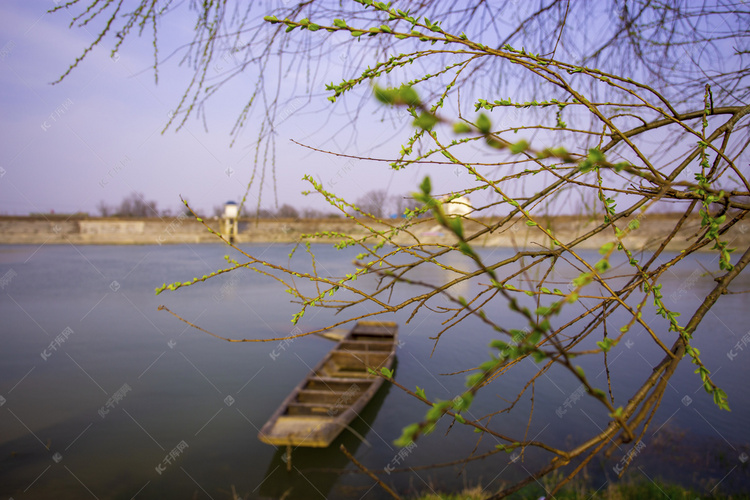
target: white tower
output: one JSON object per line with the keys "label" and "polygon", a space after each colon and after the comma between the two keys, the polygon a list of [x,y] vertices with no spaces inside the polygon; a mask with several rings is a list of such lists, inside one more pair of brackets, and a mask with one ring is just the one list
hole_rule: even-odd
{"label": "white tower", "polygon": [[229,242],[233,244],[238,231],[238,224],[239,206],[233,201],[227,201],[224,206],[224,213],[222,218],[223,226],[222,233],[227,237]]}

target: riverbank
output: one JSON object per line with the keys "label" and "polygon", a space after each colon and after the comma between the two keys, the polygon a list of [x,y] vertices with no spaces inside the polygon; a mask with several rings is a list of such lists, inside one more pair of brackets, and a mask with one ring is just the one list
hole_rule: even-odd
{"label": "riverbank", "polygon": [[[639,481],[611,482],[605,486],[597,488],[583,484],[580,480],[574,480],[563,488],[552,497],[545,490],[551,490],[554,485],[542,478],[542,482],[526,487],[511,497],[517,500],[536,500],[548,498],[559,500],[587,500],[596,499],[619,500],[635,500],[665,498],[672,500],[697,500],[705,498],[716,500],[750,500],[750,494],[724,494],[720,492],[704,492],[657,480],[653,481],[644,479]],[[451,493],[438,493],[432,492],[416,497],[409,500],[485,500],[491,497],[491,493],[478,486],[461,492]]]}
{"label": "riverbank", "polygon": [[[200,222],[190,217],[156,218],[107,218],[39,216],[35,217],[5,217],[0,217],[0,244],[144,245],[216,243],[220,241]],[[304,235],[323,234],[327,236],[312,241],[339,242],[343,233],[360,239],[372,233],[356,221],[340,218],[310,220],[240,220],[236,243],[291,243],[299,241]],[[529,227],[524,220],[519,219],[499,231],[488,231],[473,242],[478,246],[527,248],[541,246],[550,247],[550,240],[536,227]],[[678,219],[677,215],[656,214],[639,217],[626,238],[632,250],[655,248],[664,237],[672,231]],[[598,223],[580,215],[537,218],[540,226],[550,229],[560,241],[570,242],[594,229]],[[429,243],[452,244],[455,238],[430,219],[424,219],[395,237],[394,241],[400,244]],[[700,231],[700,219],[696,216],[687,220],[668,247],[671,250],[682,250],[693,235]],[[725,237],[732,247],[744,248],[750,245],[750,224],[742,223],[731,228]],[[579,248],[596,248],[613,239],[612,230],[606,230],[576,245]],[[470,234],[492,225],[498,219],[483,219],[465,222],[465,233]],[[384,231],[403,224],[402,220],[394,219],[385,224],[374,224],[374,229]],[[220,231],[221,219],[211,219],[204,222],[213,230]],[[620,225],[624,229],[629,221],[623,221]]]}

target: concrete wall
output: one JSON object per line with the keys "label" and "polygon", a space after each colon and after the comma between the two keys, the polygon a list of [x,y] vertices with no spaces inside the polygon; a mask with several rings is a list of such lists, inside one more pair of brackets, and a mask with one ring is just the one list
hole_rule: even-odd
{"label": "concrete wall", "polygon": [[[216,243],[220,240],[208,231],[204,225],[191,218],[149,219],[107,219],[91,218],[66,220],[23,217],[0,217],[0,244],[148,244]],[[242,221],[239,225],[238,243],[255,242],[296,242],[304,234],[325,233],[347,233],[362,238],[370,232],[355,222],[347,219],[324,219],[320,220]],[[527,248],[550,247],[551,241],[537,228],[529,227],[520,219],[500,230],[486,233],[474,241],[479,245]],[[639,219],[640,227],[629,232],[626,241],[630,249],[653,248],[674,228],[676,220],[673,216],[647,215]],[[593,229],[598,224],[584,217],[562,216],[548,219],[537,219],[540,225],[551,229],[560,241],[565,243]],[[402,232],[393,239],[400,244],[416,244],[415,236],[423,243],[451,244],[456,240],[432,220],[421,220],[406,232]],[[745,222],[732,228],[726,236],[731,246],[743,249],[750,245],[750,223]],[[686,223],[668,248],[680,251],[700,228],[700,219],[694,218]],[[614,240],[614,234],[610,228],[581,244],[577,248],[598,248],[605,243]],[[466,234],[481,230],[484,226],[477,222],[465,222]],[[220,230],[219,220],[206,220],[207,224],[214,230]],[[315,241],[338,242],[340,237],[326,238]],[[392,220],[391,226],[403,225],[403,220]],[[376,229],[385,231],[390,227],[379,224]],[[484,220],[483,224],[490,225],[494,221]]]}
{"label": "concrete wall", "polygon": [[85,244],[150,244],[195,243],[217,241],[216,237],[209,233],[204,226],[195,220],[186,218],[154,219],[79,219],[65,220],[11,217],[0,217],[0,244],[36,244],[47,243],[51,244],[62,243]]}

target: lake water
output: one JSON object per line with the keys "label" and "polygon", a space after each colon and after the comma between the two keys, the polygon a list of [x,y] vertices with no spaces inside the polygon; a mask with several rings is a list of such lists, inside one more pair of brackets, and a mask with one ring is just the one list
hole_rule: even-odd
{"label": "lake water", "polygon": [[[287,473],[281,451],[258,441],[256,433],[288,393],[334,344],[312,335],[286,343],[228,343],[191,328],[157,308],[161,303],[193,322],[223,336],[237,338],[272,338],[292,333],[291,317],[298,308],[274,280],[246,269],[156,297],[153,289],[165,282],[184,281],[226,267],[224,246],[0,246],[0,497],[5,498],[232,498],[233,487],[240,498],[385,498],[371,479],[358,473],[338,449],[342,443],[364,464],[375,471],[405,467],[413,470],[381,476],[404,494],[480,483],[494,490],[531,472],[549,456],[533,450],[521,457],[501,453],[461,468],[423,469],[419,466],[459,459],[477,448],[476,455],[493,449],[497,441],[487,436],[476,446],[478,434],[444,420],[432,435],[420,438],[415,448],[402,455],[392,443],[405,425],[422,419],[426,406],[387,383],[352,427],[366,442],[347,431],[328,449],[297,449],[293,456],[294,471]],[[718,385],[728,393],[732,412],[720,412],[703,389],[688,360],[679,367],[632,463],[633,477],[678,479],[707,491],[747,491],[750,487],[748,451],[750,440],[750,305],[747,294],[724,295],[695,334],[695,343]],[[399,322],[402,344],[397,353],[396,380],[413,390],[418,384],[432,398],[449,399],[462,392],[465,376],[440,375],[470,368],[487,359],[492,333],[472,318],[444,334],[432,357],[433,337],[447,315],[424,310],[406,325],[410,310],[379,317]],[[493,427],[507,434],[532,438],[570,448],[606,422],[606,412],[589,398],[570,400],[579,385],[567,371],[552,369],[534,384],[534,414],[529,425],[529,392],[510,414],[493,417]],[[646,333],[634,329],[609,355],[615,397],[621,405],[663,356]],[[683,323],[714,282],[695,270],[719,270],[714,254],[702,254],[686,260],[665,276],[664,296],[683,312]],[[480,393],[470,411],[475,417],[501,409],[540,366],[524,361]],[[354,252],[314,244],[319,271],[338,276],[350,271]],[[596,485],[614,479],[613,469],[633,446],[617,449],[610,459],[591,462],[588,475]],[[246,245],[253,255],[287,264],[290,245]],[[304,331],[325,326],[336,320],[331,310],[309,310],[300,326]],[[602,390],[607,388],[601,359],[579,361]],[[513,328],[525,326],[500,301],[487,310]],[[413,279],[438,282],[451,278],[443,273],[420,272]],[[482,256],[489,260],[512,255],[511,249],[483,249]],[[667,346],[674,341],[664,322],[656,322]],[[747,272],[735,281],[734,290],[750,289]],[[411,290],[400,286],[391,301],[405,298]],[[460,291],[467,296],[484,282],[480,280]],[[562,289],[569,278],[563,269],[557,279]],[[342,316],[373,310],[367,304]],[[435,298],[433,310],[448,303]],[[582,254],[595,263],[596,251]],[[304,252],[295,257],[304,268]]]}

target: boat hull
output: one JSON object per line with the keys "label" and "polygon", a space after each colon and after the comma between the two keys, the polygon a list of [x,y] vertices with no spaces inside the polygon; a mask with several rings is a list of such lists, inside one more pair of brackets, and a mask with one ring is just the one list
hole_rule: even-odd
{"label": "boat hull", "polygon": [[378,371],[383,367],[391,369],[394,361],[397,344],[397,325],[392,322],[359,321],[351,330],[318,364],[286,398],[259,432],[258,437],[263,442],[277,446],[327,447],[342,432],[370,401],[385,380],[381,377],[373,374],[368,370]]}

